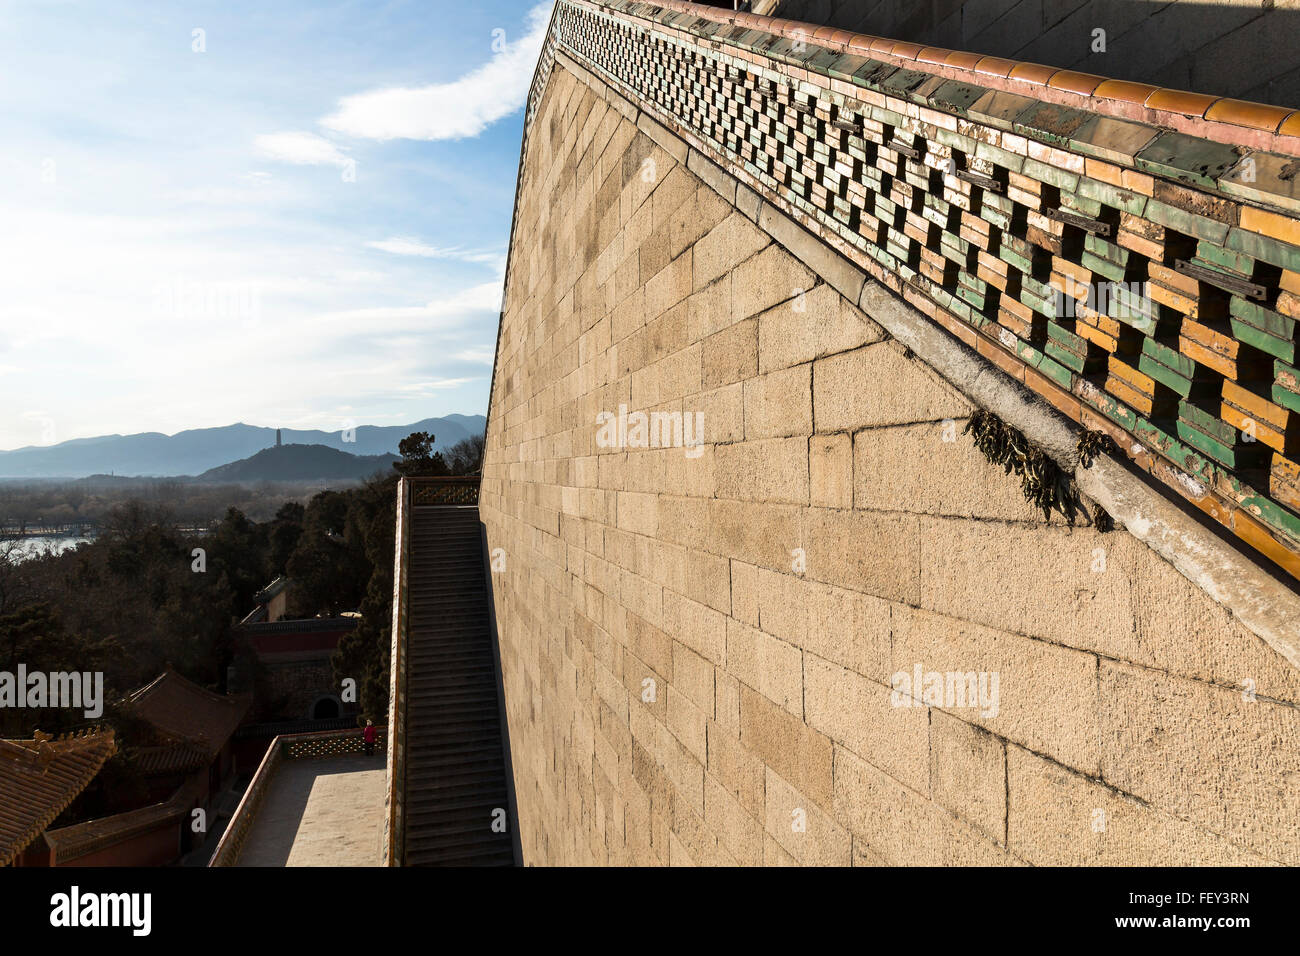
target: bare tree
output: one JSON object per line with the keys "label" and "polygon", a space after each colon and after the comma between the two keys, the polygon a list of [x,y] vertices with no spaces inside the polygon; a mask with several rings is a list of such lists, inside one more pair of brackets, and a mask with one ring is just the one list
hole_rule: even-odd
{"label": "bare tree", "polygon": [[481,470],[485,445],[485,436],[477,434],[460,441],[447,450],[446,457],[453,474],[460,475],[476,474]]}

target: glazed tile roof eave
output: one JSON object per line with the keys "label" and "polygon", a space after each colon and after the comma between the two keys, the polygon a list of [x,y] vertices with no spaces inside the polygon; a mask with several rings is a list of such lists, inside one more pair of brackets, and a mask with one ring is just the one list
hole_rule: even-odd
{"label": "glazed tile roof eave", "polygon": [[178,773],[207,767],[213,759],[206,746],[196,742],[183,740],[163,745],[128,749],[127,755],[141,775],[154,776]]}
{"label": "glazed tile roof eave", "polygon": [[0,740],[0,866],[7,866],[58,817],[86,787],[117,749],[112,728],[56,739],[39,733],[31,740]]}
{"label": "glazed tile roof eave", "polygon": [[[567,0],[575,5],[612,12],[669,28],[697,32],[702,21],[748,28],[839,52],[881,59],[894,65],[1114,117],[1144,122],[1224,143],[1300,155],[1300,108],[1287,108],[1109,78],[1066,69],[856,33],[835,28],[706,6],[684,0],[659,0],[656,4],[615,0]],[[693,30],[682,23],[665,22],[675,13],[694,17]]]}

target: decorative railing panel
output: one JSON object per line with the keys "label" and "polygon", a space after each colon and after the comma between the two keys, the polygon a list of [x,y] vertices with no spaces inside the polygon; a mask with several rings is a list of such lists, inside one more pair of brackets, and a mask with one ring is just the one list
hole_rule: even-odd
{"label": "decorative railing panel", "polygon": [[1168,91],[972,54],[956,53],[680,3],[559,1],[543,60],[562,51],[946,328],[1085,427],[1107,431],[1131,460],[1293,575],[1300,576],[1300,380],[1293,331],[1300,314],[1300,112]]}
{"label": "decorative railing panel", "polygon": [[[287,736],[283,738],[286,759],[292,760],[309,759],[322,759],[351,754],[365,753],[365,745],[361,728],[341,732],[334,732],[323,734],[308,734]],[[377,732],[376,749],[387,749],[387,732],[381,728]]]}
{"label": "decorative railing panel", "polygon": [[480,478],[476,476],[464,477],[413,477],[408,479],[411,491],[411,504],[415,506],[444,505],[461,506],[474,506],[478,504]]}

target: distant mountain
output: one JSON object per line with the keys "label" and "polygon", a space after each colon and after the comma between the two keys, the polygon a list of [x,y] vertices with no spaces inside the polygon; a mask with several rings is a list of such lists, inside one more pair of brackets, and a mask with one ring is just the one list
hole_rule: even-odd
{"label": "distant mountain", "polygon": [[[169,437],[158,432],[77,439],[46,447],[29,447],[0,452],[0,478],[78,478],[92,475],[141,476],[199,475],[218,466],[244,459],[276,444],[276,429],[239,424],[224,427],[183,431]],[[432,432],[436,437],[436,449],[444,449],[474,434],[482,434],[486,423],[484,416],[456,414],[398,426],[358,426],[354,432],[282,429],[283,444],[321,445],[358,456],[397,454],[399,442],[413,431]]]}
{"label": "distant mountain", "polygon": [[208,470],[197,477],[198,482],[306,481],[348,479],[364,479],[378,472],[391,472],[391,464],[400,459],[395,455],[358,456],[322,445],[293,444],[263,449],[250,457]]}

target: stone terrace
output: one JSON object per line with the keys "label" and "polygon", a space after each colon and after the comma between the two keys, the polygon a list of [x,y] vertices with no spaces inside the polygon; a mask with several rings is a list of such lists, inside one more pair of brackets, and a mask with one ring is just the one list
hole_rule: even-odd
{"label": "stone terrace", "polygon": [[351,754],[326,759],[290,761],[281,766],[260,806],[237,866],[312,866],[361,867],[383,865],[384,800],[386,772],[382,757]]}

